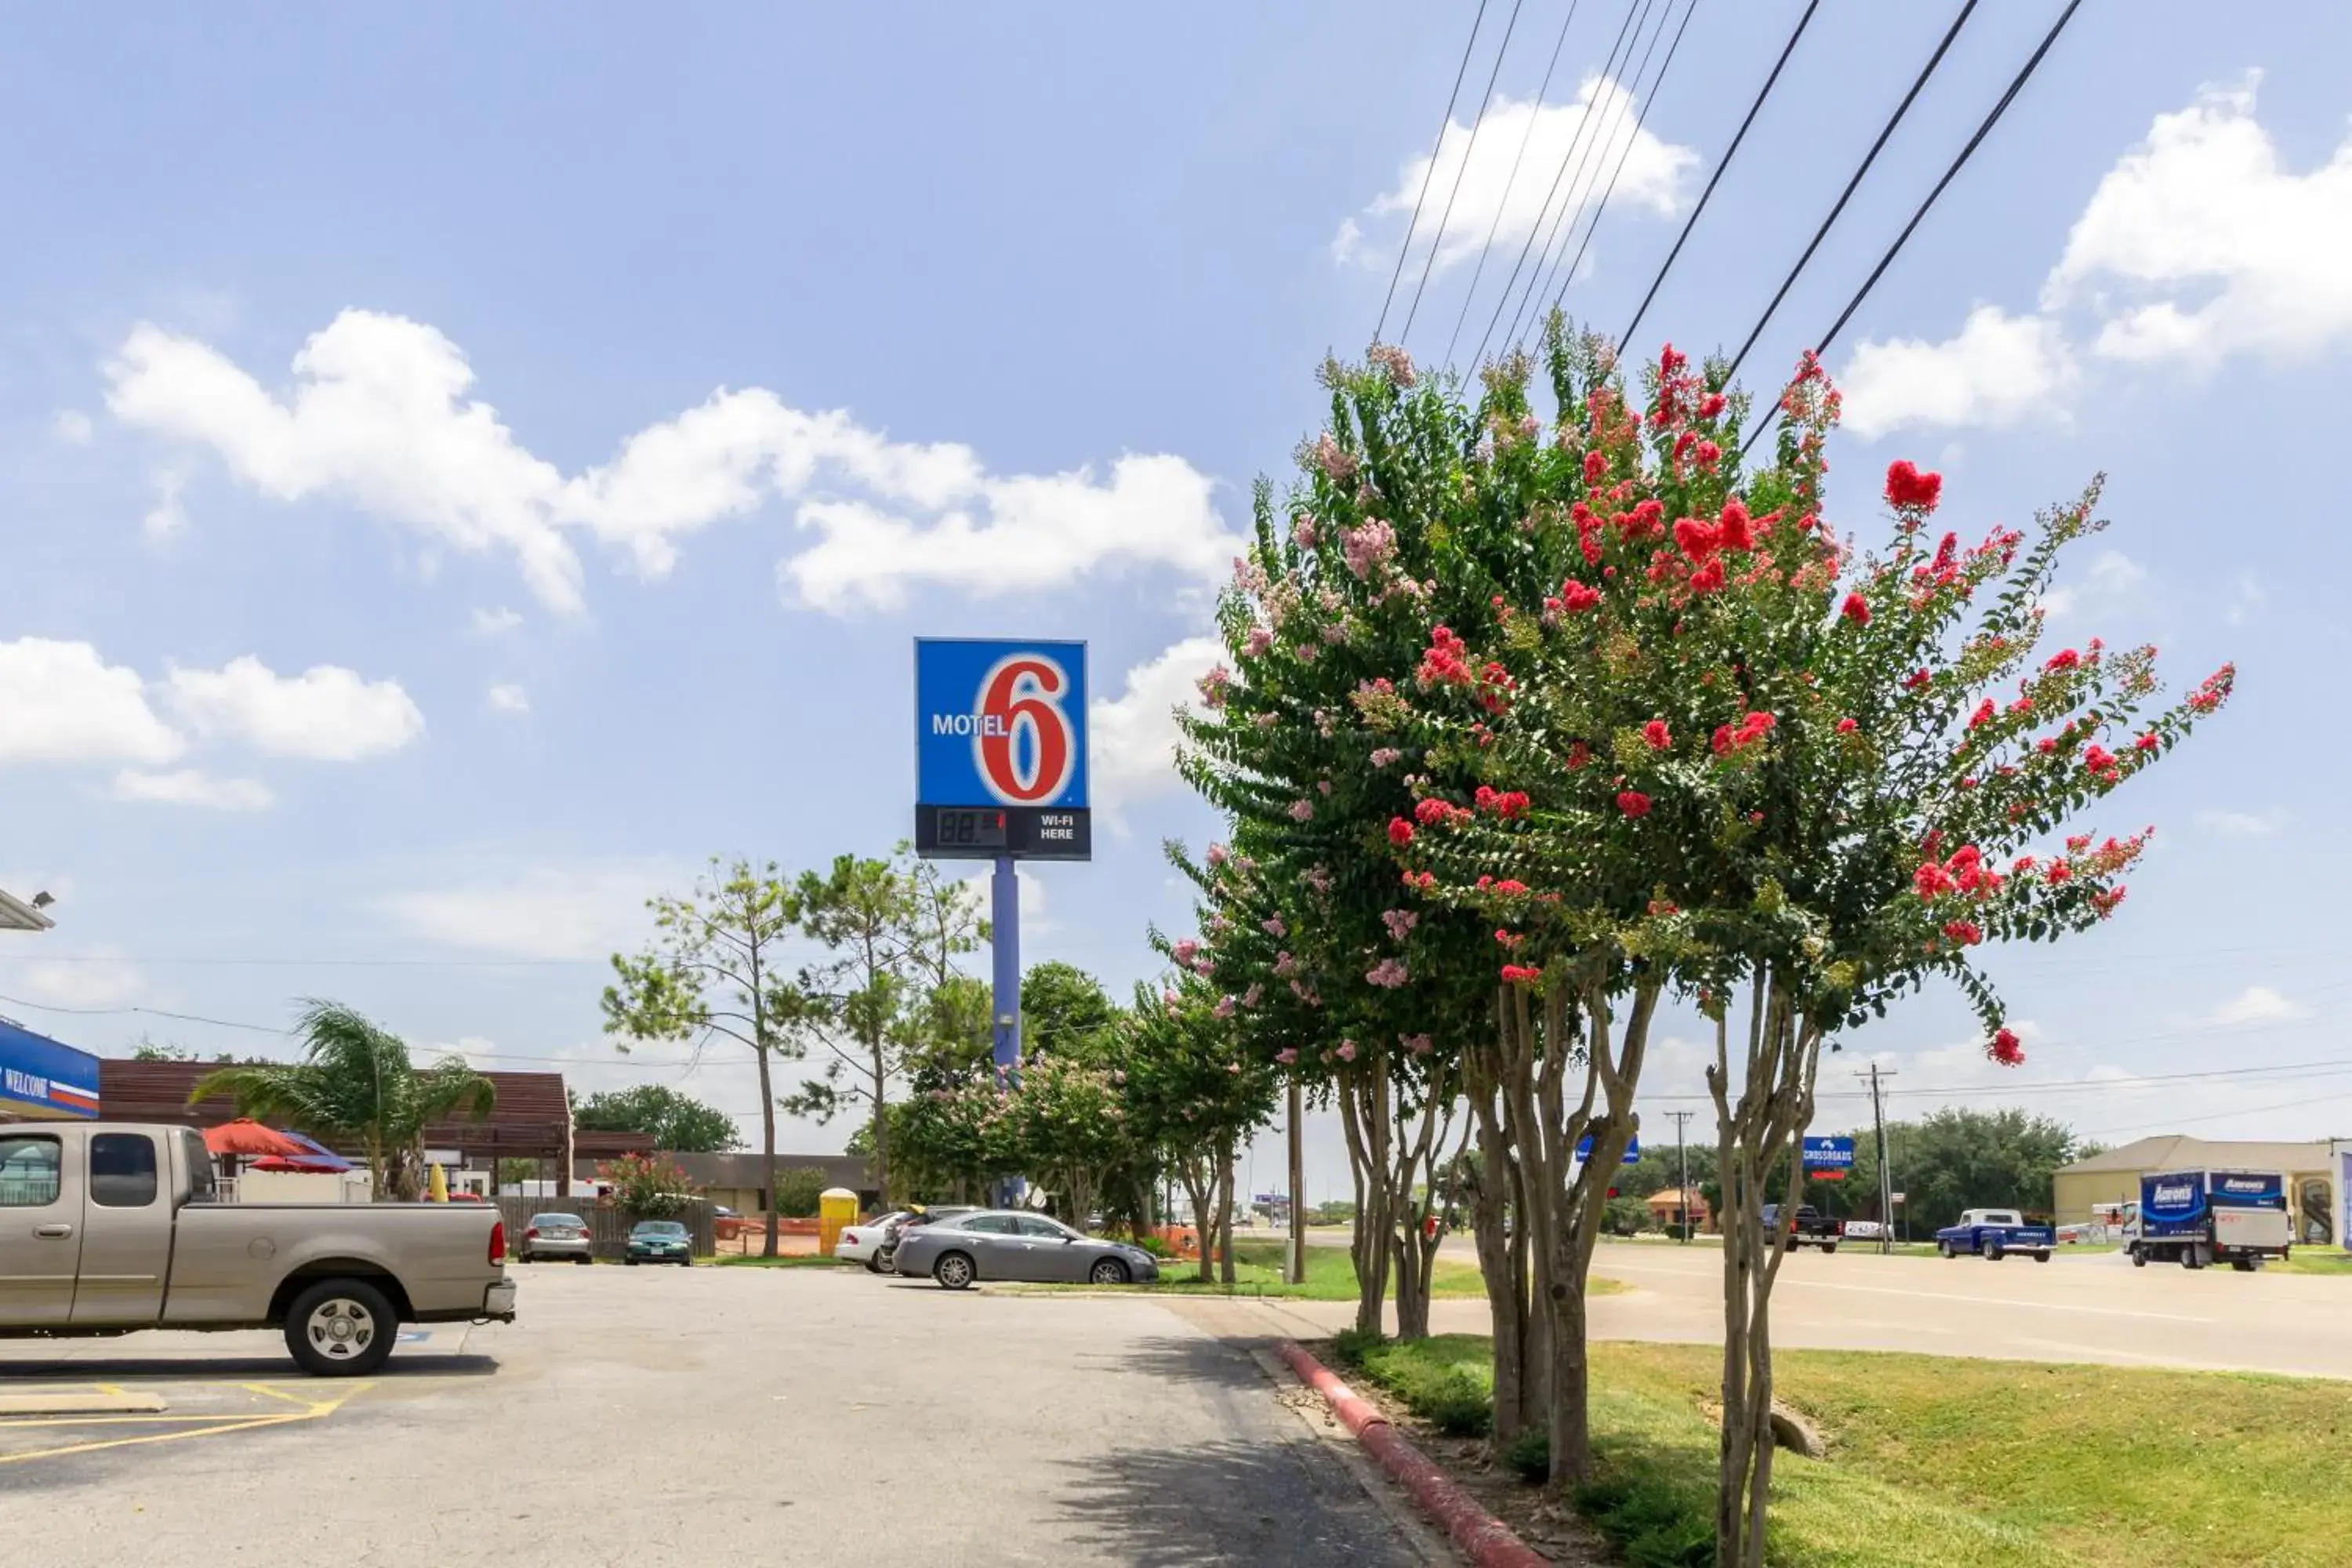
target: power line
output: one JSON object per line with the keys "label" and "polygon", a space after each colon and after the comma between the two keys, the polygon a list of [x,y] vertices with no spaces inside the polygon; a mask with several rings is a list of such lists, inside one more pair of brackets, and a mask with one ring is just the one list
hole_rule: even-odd
{"label": "power line", "polygon": [[1410,249],[1444,135],[1452,123],[1454,110],[1482,21],[1487,0],[1480,0],[1469,38],[1465,43],[1463,57],[1429,162],[1425,167],[1423,186],[1416,199],[1408,230],[1401,247],[1373,336],[1374,342],[1380,342],[1406,256]]}
{"label": "power line", "polygon": [[[1568,174],[1570,162],[1584,141],[1594,119],[1593,105],[1587,102],[1551,184],[1523,243],[1473,359],[1483,360],[1486,347],[1517,284],[1552,203]],[[1637,6],[1643,0],[1628,0],[1625,16],[1599,79],[1611,80],[1616,68],[1619,52],[1634,23]]]}
{"label": "power line", "polygon": [[[2071,0],[2001,96],[1921,204],[1813,351],[1816,357],[1825,353],[1889,267],[1926,216],[2024,88],[2078,8],[2082,0]],[[1741,445],[1743,458],[1780,412],[1777,402]]]}
{"label": "power line", "polygon": [[1928,80],[1936,72],[1979,2],[1967,0],[1850,178],[1845,186],[1732,360],[1726,379],[1736,376],[1738,368],[1818,248]]}
{"label": "power line", "polygon": [[1820,5],[1820,0],[1810,0],[1758,95],[1709,178],[1681,232],[1618,342],[1622,346],[1629,342],[1706,207],[1717,185],[1732,161]]}
{"label": "power line", "polygon": [[1697,0],[1690,0],[1658,73],[1639,102],[1631,136],[1620,152],[1608,184],[1593,211],[1575,255],[1560,275],[1559,287],[1551,302],[1551,310],[1559,309],[1593,238],[1624,167],[1643,131],[1648,108],[1652,107],[1679,48],[1679,45],[1696,10]]}
{"label": "power line", "polygon": [[[1513,0],[1512,9],[1490,73],[1489,80],[1475,114],[1465,153],[1446,201],[1398,340],[1400,346],[1409,339],[1420,300],[1425,289],[1462,186],[1465,184],[1486,109],[1492,103],[1494,91],[1524,0]],[[1441,131],[1439,144],[1442,149],[1444,132]]]}
{"label": "power line", "polygon": [[1441,363],[1450,363],[1483,275],[1484,268],[1526,153],[1538,122],[1550,81],[1581,0],[1571,0],[1543,77],[1533,100],[1528,121],[1490,224],[1489,233],[1483,245]]}
{"label": "power line", "polygon": [[[1579,133],[1583,144],[1570,184],[1569,197],[1552,216],[1542,245],[1536,253],[1536,264],[1513,311],[1504,342],[1515,341],[1519,335],[1523,316],[1552,259],[1554,245],[1572,214],[1578,214],[1590,195],[1591,182],[1585,176],[1594,151],[1614,137],[1613,126],[1622,120],[1625,107],[1638,90],[1639,80],[1662,31],[1673,0],[1667,0],[1666,7],[1659,10],[1659,27],[1651,33],[1640,64],[1631,72],[1632,88],[1612,76],[1620,96],[1609,105],[1608,129],[1591,138],[1580,135],[1600,117],[1590,108]],[[1640,41],[1655,0],[1643,0],[1640,13],[1633,22],[1633,42]],[[1632,63],[1632,48],[1629,43],[1624,63]]]}

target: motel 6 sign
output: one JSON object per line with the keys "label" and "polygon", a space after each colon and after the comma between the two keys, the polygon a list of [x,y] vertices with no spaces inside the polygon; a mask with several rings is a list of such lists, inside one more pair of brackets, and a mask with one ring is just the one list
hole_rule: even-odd
{"label": "motel 6 sign", "polygon": [[916,841],[919,853],[929,858],[1089,860],[1091,843],[1087,787],[1086,645],[1080,642],[924,638],[915,641],[918,777]]}

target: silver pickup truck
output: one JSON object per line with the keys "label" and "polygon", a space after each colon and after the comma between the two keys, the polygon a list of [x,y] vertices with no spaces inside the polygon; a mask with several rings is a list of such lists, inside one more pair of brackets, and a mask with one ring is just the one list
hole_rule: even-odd
{"label": "silver pickup truck", "polygon": [[0,1123],[0,1337],[98,1337],[155,1328],[204,1331],[280,1328],[295,1362],[315,1375],[359,1375],[373,1371],[392,1352],[400,1322],[512,1321],[517,1290],[505,1273],[506,1240],[499,1210],[477,1204],[261,1205],[217,1203],[213,1162],[198,1131],[185,1127],[98,1123]]}

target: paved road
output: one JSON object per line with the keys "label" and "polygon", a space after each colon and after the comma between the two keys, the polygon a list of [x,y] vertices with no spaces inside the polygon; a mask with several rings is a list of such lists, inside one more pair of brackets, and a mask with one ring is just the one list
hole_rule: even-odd
{"label": "paved road", "polygon": [[957,1295],[845,1271],[722,1269],[526,1268],[518,1326],[430,1330],[367,1387],[295,1377],[272,1336],[142,1335],[112,1342],[0,1342],[0,1377],[13,1389],[102,1384],[164,1391],[176,1423],[0,1424],[0,1510],[12,1558],[53,1568],[212,1568],[240,1562],[414,1564],[947,1564],[956,1568],[1085,1562],[1164,1568],[1208,1563],[1392,1567],[1428,1562],[1426,1538],[1397,1528],[1395,1501],[1366,1491],[1356,1458],[1288,1409],[1248,1352],[1153,1301]]}
{"label": "paved road", "polygon": [[[2133,1267],[2119,1254],[2063,1255],[2049,1262],[1890,1257],[1843,1248],[1832,1256],[1809,1250],[1791,1254],[1778,1279],[1772,1306],[1774,1343],[1784,1347],[1906,1351],[2006,1359],[2254,1371],[2352,1378],[2352,1278]],[[1591,1331],[1595,1338],[1721,1343],[1721,1252],[1711,1246],[1605,1242],[1597,1250],[1592,1270],[1636,1288],[1591,1302]],[[1281,1309],[1296,1333],[1337,1327],[1351,1320],[1352,1307],[1329,1303],[1284,1303]],[[1486,1331],[1486,1303],[1474,1300],[1433,1302],[1432,1325],[1439,1331]]]}

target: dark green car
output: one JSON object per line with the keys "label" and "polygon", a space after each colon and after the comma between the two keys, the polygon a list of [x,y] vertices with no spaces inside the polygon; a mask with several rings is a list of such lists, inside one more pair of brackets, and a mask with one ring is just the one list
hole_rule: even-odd
{"label": "dark green car", "polygon": [[629,1267],[644,1263],[670,1263],[681,1266],[692,1266],[692,1238],[688,1227],[681,1222],[674,1220],[644,1220],[633,1227],[626,1243],[625,1262]]}

